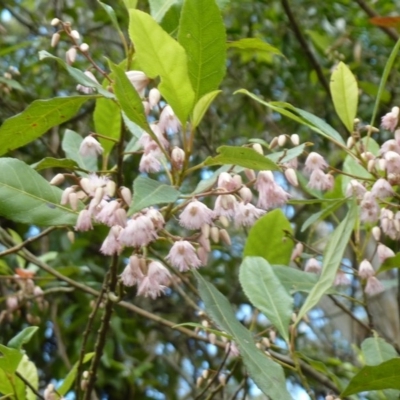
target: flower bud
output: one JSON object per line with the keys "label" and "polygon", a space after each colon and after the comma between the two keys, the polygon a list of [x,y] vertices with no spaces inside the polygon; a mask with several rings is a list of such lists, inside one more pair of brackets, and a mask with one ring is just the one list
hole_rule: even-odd
{"label": "flower bud", "polygon": [[116,183],[114,181],[110,180],[108,180],[105,188],[105,192],[108,196],[113,197],[115,193],[116,189]]}
{"label": "flower bud", "polygon": [[171,160],[173,165],[175,169],[179,170],[182,168],[185,158],[185,151],[178,147],[174,147],[172,150],[171,155]]}
{"label": "flower bud", "polygon": [[69,194],[68,199],[70,205],[73,210],[76,211],[78,208],[78,198],[76,193],[74,192],[73,192]]}
{"label": "flower bud", "polygon": [[238,188],[242,186],[242,184],[243,184],[241,175],[235,174],[232,178],[234,183],[235,183],[236,188]]}
{"label": "flower bud", "polygon": [[104,188],[100,187],[97,187],[95,191],[95,193],[92,201],[91,202],[91,207],[95,207],[99,205],[104,196]]}
{"label": "flower bud", "polygon": [[51,40],[51,44],[50,44],[52,48],[56,47],[59,42],[60,38],[60,34],[57,32],[53,34]]}
{"label": "flower bud", "polygon": [[209,376],[209,371],[210,370],[206,369],[202,371],[202,375],[200,375],[204,378],[202,379],[207,379]]}
{"label": "flower bud", "polygon": [[270,147],[269,145],[270,149],[271,149],[275,148],[278,144],[278,138],[276,137],[274,137],[270,143]]}
{"label": "flower bud", "polygon": [[394,257],[395,255],[395,253],[388,247],[382,244],[379,244],[377,249],[377,253],[379,258],[381,262],[384,262],[387,258]]}
{"label": "flower bud", "polygon": [[368,161],[367,165],[367,169],[370,173],[371,172],[375,169],[375,160],[372,159]]}
{"label": "flower bud", "polygon": [[126,187],[121,187],[120,189],[120,193],[122,198],[124,201],[126,205],[130,206],[130,205],[132,201],[132,195],[130,189]]}
{"label": "flower bud", "polygon": [[284,173],[286,178],[291,185],[296,187],[298,186],[298,182],[296,173],[294,169],[292,168],[287,168]]}
{"label": "flower bud", "polygon": [[80,39],[80,35],[78,31],[76,30],[72,30],[70,33],[71,37],[76,40],[79,40]]}
{"label": "flower bud", "polygon": [[278,136],[278,145],[281,147],[283,147],[286,143],[287,138],[286,135],[283,134]]}
{"label": "flower bud", "polygon": [[239,194],[240,196],[243,200],[245,204],[251,202],[253,196],[252,192],[248,187],[244,186],[239,190]]}
{"label": "flower bud", "polygon": [[295,260],[296,258],[300,257],[303,252],[304,248],[303,244],[300,242],[298,242],[295,247],[292,253],[291,257],[291,261]]}
{"label": "flower bud", "polygon": [[67,237],[71,243],[74,243],[75,239],[75,235],[73,231],[68,231],[67,233]]}
{"label": "flower bud", "polygon": [[72,47],[67,51],[65,55],[67,64],[71,65],[72,64],[75,62],[77,53],[76,48]]}
{"label": "flower bud", "polygon": [[148,97],[151,110],[152,109],[158,104],[161,98],[161,94],[159,90],[156,88],[152,88],[149,92],[149,97]]}
{"label": "flower bud", "polygon": [[196,380],[196,386],[197,388],[201,387],[201,385],[203,384],[204,378],[203,380],[202,376],[199,376]]}
{"label": "flower bud", "polygon": [[351,135],[347,140],[347,147],[350,149],[354,146],[355,142],[353,137]]}
{"label": "flower bud", "polygon": [[59,173],[52,178],[50,182],[51,185],[57,186],[63,183],[65,179],[64,175]]}
{"label": "flower bud", "polygon": [[300,143],[300,139],[298,134],[292,134],[290,137],[291,141],[294,146],[298,146]]}
{"label": "flower bud", "polygon": [[57,18],[53,18],[51,21],[51,26],[57,26],[60,22],[61,21]]}
{"label": "flower bud", "polygon": [[231,240],[229,234],[225,229],[221,229],[219,232],[219,236],[222,241],[227,245],[230,246],[231,244]]}
{"label": "flower bud", "polygon": [[271,343],[269,339],[266,337],[265,336],[262,340],[263,345],[267,348],[270,348],[271,347]]}
{"label": "flower bud", "polygon": [[364,259],[360,264],[358,272],[359,277],[362,279],[367,279],[372,276],[374,275],[374,270],[371,264],[368,260]]}
{"label": "flower bud", "polygon": [[204,319],[204,320],[201,321],[201,325],[206,328],[210,327],[209,326],[209,322],[208,321]]}
{"label": "flower bud", "polygon": [[246,176],[249,181],[252,181],[256,179],[256,176],[254,170],[250,169],[245,169],[244,172]]}
{"label": "flower bud", "polygon": [[201,228],[202,234],[204,237],[208,239],[210,235],[210,225],[208,224],[203,224]]}
{"label": "flower bud", "polygon": [[209,342],[214,345],[216,344],[216,339],[217,341],[216,335],[213,333],[209,333],[208,336]]}
{"label": "flower bud", "polygon": [[264,155],[263,149],[261,145],[258,143],[254,143],[252,146],[253,149],[258,153],[262,155]]}
{"label": "flower bud", "polygon": [[151,109],[150,105],[148,101],[142,101],[143,106],[145,114],[148,115],[150,114]]}
{"label": "flower bud", "polygon": [[381,230],[378,226],[374,226],[376,227],[373,227],[371,231],[374,238],[378,243],[381,237]]}
{"label": "flower bud", "polygon": [[89,45],[86,43],[82,43],[79,47],[79,49],[82,50],[80,51],[84,53],[88,52],[89,48]]}
{"label": "flower bud", "polygon": [[218,227],[213,226],[210,230],[210,236],[214,243],[218,243],[219,241],[220,236],[219,235],[219,231]]}
{"label": "flower bud", "polygon": [[222,226],[226,228],[229,227],[229,219],[225,216],[221,216],[220,215],[219,220]]}
{"label": "flower bud", "polygon": [[203,266],[206,266],[208,262],[208,254],[209,254],[203,247],[199,247],[196,252],[197,252],[197,256],[198,256]]}

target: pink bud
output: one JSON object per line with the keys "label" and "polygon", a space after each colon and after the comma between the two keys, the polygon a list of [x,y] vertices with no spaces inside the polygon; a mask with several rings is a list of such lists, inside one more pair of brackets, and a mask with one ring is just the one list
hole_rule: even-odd
{"label": "pink bud", "polygon": [[51,40],[51,47],[56,47],[59,42],[60,38],[60,34],[57,32],[53,34]]}
{"label": "pink bud", "polygon": [[290,168],[287,168],[284,173],[286,178],[290,184],[296,187],[298,186],[298,182],[296,173],[294,169]]}
{"label": "pink bud", "polygon": [[63,174],[57,174],[51,179],[50,184],[56,186],[57,186],[64,182],[65,178]]}
{"label": "pink bud", "polygon": [[362,279],[367,279],[374,275],[374,270],[371,264],[368,260],[364,259],[360,264],[358,272],[359,277]]}
{"label": "pink bud", "polygon": [[159,102],[161,98],[161,94],[159,90],[156,88],[152,88],[149,92],[149,100],[150,108],[153,109]]}
{"label": "pink bud", "polygon": [[65,55],[67,64],[71,65],[75,62],[77,53],[76,48],[72,47],[67,51]]}
{"label": "pink bud", "polygon": [[122,198],[124,201],[126,205],[130,206],[130,205],[132,201],[132,195],[130,189],[126,187],[121,187],[120,189],[120,193]]}
{"label": "pink bud", "polygon": [[182,167],[185,159],[185,151],[178,147],[174,147],[172,150],[171,155],[171,160],[175,169],[179,171]]}

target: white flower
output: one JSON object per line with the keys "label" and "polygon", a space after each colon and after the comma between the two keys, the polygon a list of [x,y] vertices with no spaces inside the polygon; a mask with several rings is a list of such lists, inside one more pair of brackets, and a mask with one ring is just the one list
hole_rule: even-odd
{"label": "white flower", "polygon": [[79,149],[79,154],[84,157],[89,156],[90,156],[96,157],[104,152],[103,148],[99,142],[91,135],[88,135],[82,142]]}
{"label": "white flower", "polygon": [[190,242],[183,240],[175,242],[166,258],[170,261],[173,266],[177,268],[182,272],[189,270],[191,268],[199,268],[202,264],[196,253],[195,249]]}
{"label": "white flower", "polygon": [[188,204],[180,215],[180,224],[184,227],[188,229],[200,229],[203,224],[211,224],[214,217],[214,213],[206,205],[195,199]]}

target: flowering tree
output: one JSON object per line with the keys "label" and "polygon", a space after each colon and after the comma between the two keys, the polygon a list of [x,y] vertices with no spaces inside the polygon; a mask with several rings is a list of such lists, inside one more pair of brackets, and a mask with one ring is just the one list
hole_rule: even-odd
{"label": "flowering tree", "polygon": [[[376,122],[387,84],[400,44],[398,40],[385,65],[368,121],[360,119],[360,84],[347,64],[335,58],[327,89],[338,119],[330,125],[322,117],[287,102],[266,100],[261,92],[236,85],[234,95],[272,115],[290,119],[297,129],[277,134],[268,141],[255,132],[244,142],[229,138],[215,147],[211,136],[203,136],[218,108],[231,105],[217,102],[224,94],[220,87],[229,64],[227,48],[246,58],[251,51],[259,56],[285,58],[281,51],[258,38],[229,38],[221,13],[226,2],[211,0],[185,0],[182,5],[151,3],[151,15],[129,0],[118,10],[100,2],[100,8],[120,40],[119,51],[94,52],[79,28],[60,15],[46,24],[52,38],[39,53],[39,70],[51,65],[67,82],[52,98],[32,101],[22,112],[5,120],[0,128],[0,186],[2,302],[1,322],[0,395],[13,399],[104,398],[234,398],[262,393],[273,399],[295,399],[299,390],[314,398],[358,398],[358,393],[368,392],[369,398],[398,398],[399,391],[396,329],[387,330],[387,320],[374,307],[386,296],[392,299],[399,257],[394,251],[400,232],[397,189],[400,173],[399,107],[394,107]],[[17,70],[10,69],[2,82],[4,93],[18,90]],[[323,313],[341,333],[322,336],[326,322],[317,323]],[[354,346],[348,359],[328,346],[319,346],[325,339],[339,349]],[[119,12],[129,19],[127,34],[120,26]],[[296,23],[288,2],[281,2],[291,23]]]}

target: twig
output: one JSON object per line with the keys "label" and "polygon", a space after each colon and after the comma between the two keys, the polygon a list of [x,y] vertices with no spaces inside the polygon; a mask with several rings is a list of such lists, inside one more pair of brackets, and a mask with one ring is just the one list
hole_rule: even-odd
{"label": "twig", "polygon": [[68,370],[71,370],[72,366],[67,354],[64,343],[62,339],[62,335],[59,327],[57,321],[57,315],[58,303],[54,302],[51,307],[51,317],[53,324],[53,329],[56,339],[58,352],[60,356]]}
{"label": "twig", "polygon": [[44,400],[45,400],[43,396],[36,390],[28,380],[17,371],[15,371],[16,376],[23,381],[25,385],[29,387],[30,389],[39,399]]}

